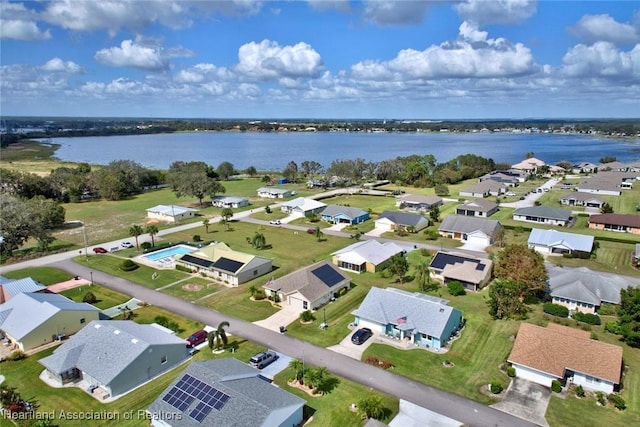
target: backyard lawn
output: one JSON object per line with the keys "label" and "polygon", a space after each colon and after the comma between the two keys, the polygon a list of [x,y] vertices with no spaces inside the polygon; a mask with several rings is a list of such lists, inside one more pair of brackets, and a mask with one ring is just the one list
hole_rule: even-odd
{"label": "backyard lawn", "polygon": [[[252,282],[250,282],[239,287],[226,289],[208,298],[198,301],[199,304],[240,319],[250,322],[264,319],[279,311],[278,307],[274,307],[268,300],[255,301],[251,301],[248,289]],[[264,283],[268,279],[254,279],[257,288]]]}
{"label": "backyard lawn", "polygon": [[103,310],[129,301],[130,297],[128,296],[112,290],[98,285],[94,285],[90,286],[84,286],[66,290],[58,293],[76,302],[83,302],[83,299],[87,293],[91,292],[96,296],[97,302],[93,304],[96,307]]}
{"label": "backyard lawn", "polygon": [[70,280],[74,277],[67,272],[51,267],[29,267],[22,269],[3,273],[4,276],[10,279],[20,279],[29,277],[38,282],[46,286]]}

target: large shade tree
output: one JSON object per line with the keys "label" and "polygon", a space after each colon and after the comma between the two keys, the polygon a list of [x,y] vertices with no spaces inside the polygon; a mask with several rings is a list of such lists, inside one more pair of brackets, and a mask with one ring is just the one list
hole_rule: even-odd
{"label": "large shade tree", "polygon": [[168,182],[177,197],[189,196],[195,197],[199,200],[199,204],[202,205],[204,197],[226,192],[226,190],[217,179],[217,175],[213,168],[205,163],[197,161],[191,162],[176,161],[171,164],[167,177]]}
{"label": "large shade tree", "polygon": [[496,260],[494,264],[494,276],[499,279],[516,282],[519,286],[519,298],[523,301],[529,298],[539,298],[543,296],[546,289],[546,283],[548,279],[548,274],[545,267],[542,255],[530,248],[525,244],[512,244],[506,246],[503,250],[499,252]]}

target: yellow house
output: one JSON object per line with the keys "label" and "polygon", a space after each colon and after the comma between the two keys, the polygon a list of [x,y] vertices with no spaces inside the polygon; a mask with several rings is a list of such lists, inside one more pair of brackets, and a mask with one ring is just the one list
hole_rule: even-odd
{"label": "yellow house", "polygon": [[9,340],[14,343],[23,351],[27,351],[48,343],[64,338],[77,332],[90,322],[99,319],[100,310],[87,303],[77,303],[63,296],[52,293],[39,293],[21,293],[0,306],[0,329]]}

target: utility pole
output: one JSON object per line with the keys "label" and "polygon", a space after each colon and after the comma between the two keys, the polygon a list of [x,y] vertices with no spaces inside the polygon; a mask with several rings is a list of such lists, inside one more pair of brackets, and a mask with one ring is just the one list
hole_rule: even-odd
{"label": "utility pole", "polygon": [[87,262],[88,260],[88,242],[86,228],[86,224],[84,220],[83,222],[83,233],[84,237],[85,255]]}

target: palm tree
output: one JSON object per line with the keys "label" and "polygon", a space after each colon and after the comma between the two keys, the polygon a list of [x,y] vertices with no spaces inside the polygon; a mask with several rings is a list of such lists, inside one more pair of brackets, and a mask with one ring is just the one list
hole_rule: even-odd
{"label": "palm tree", "polygon": [[133,237],[135,237],[136,244],[136,248],[139,249],[139,246],[138,237],[144,233],[144,232],[143,228],[139,225],[135,224],[130,227],[129,231],[129,235]]}
{"label": "palm tree", "polygon": [[155,238],[154,240],[155,235],[157,235],[159,231],[158,227],[154,224],[150,224],[146,226],[146,231],[150,236],[152,240],[152,246],[155,246]]}
{"label": "palm tree", "polygon": [[371,395],[364,398],[357,403],[358,407],[362,414],[368,418],[381,419],[385,413],[385,409],[384,404],[380,396],[376,395]]}
{"label": "palm tree", "polygon": [[317,239],[318,243],[320,241],[323,235],[323,234],[319,226],[316,226],[314,235]]}
{"label": "palm tree", "polygon": [[415,270],[416,277],[419,288],[424,291],[431,289],[431,280],[429,268],[428,264],[425,262],[421,262],[416,265]]}
{"label": "palm tree", "polygon": [[208,233],[209,233],[209,219],[204,219],[202,223],[205,228],[205,232]]}
{"label": "palm tree", "polygon": [[264,234],[256,232],[253,237],[251,241],[252,246],[257,249],[261,249],[265,247],[266,245],[266,239],[264,235]]}
{"label": "palm tree", "polygon": [[304,366],[303,362],[299,359],[292,359],[289,364],[288,367],[294,371],[294,379],[301,383],[303,382],[304,372]]}
{"label": "palm tree", "polygon": [[226,332],[224,328],[226,328],[230,327],[230,325],[228,321],[224,321],[220,322],[216,330],[218,337],[222,342],[223,346],[226,346],[228,343],[228,338],[226,334]]}
{"label": "palm tree", "polygon": [[227,230],[229,229],[229,225],[227,220],[224,217],[220,219],[219,223],[224,226]]}

